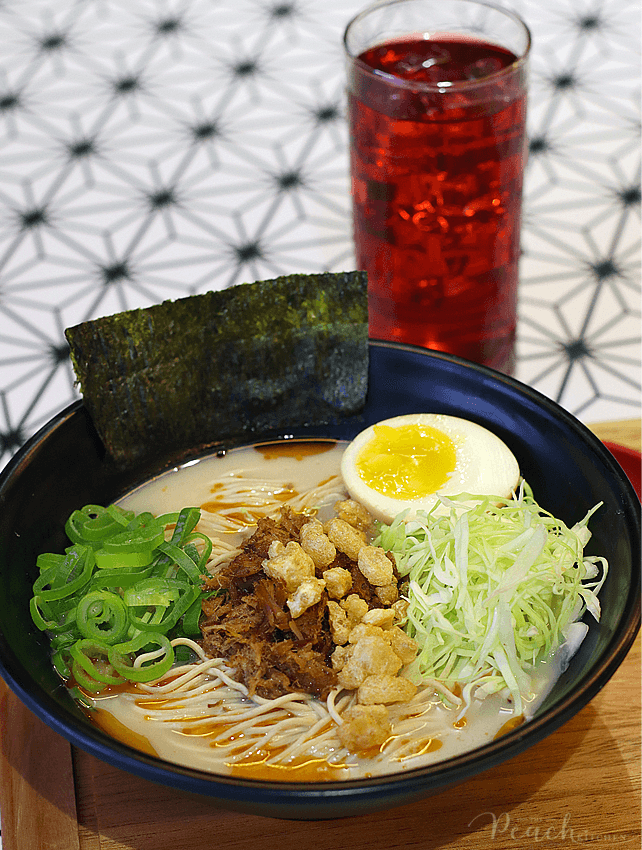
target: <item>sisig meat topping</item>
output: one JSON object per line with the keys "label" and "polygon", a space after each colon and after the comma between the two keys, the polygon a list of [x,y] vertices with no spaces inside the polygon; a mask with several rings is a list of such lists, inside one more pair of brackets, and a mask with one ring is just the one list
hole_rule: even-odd
{"label": "sisig meat topping", "polygon": [[303,691],[324,699],[335,689],[355,691],[355,711],[345,711],[339,731],[342,744],[355,752],[381,744],[389,730],[386,705],[411,699],[416,687],[399,672],[415,657],[417,646],[399,626],[405,615],[405,602],[399,598],[398,576],[393,556],[370,543],[373,520],[358,503],[346,499],[334,505],[336,516],[326,523],[285,506],[276,519],[262,518],[240,553],[207,580],[205,587],[218,592],[203,602],[202,647],[210,657],[223,657],[252,694],[267,698]]}

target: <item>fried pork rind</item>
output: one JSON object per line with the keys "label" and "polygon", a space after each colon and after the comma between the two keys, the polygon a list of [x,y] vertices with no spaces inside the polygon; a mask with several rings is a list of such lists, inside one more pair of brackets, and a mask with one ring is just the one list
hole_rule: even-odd
{"label": "fried pork rind", "polygon": [[416,641],[405,633],[402,629],[394,625],[385,631],[385,637],[389,642],[393,650],[401,659],[404,665],[406,665],[413,661],[416,656],[418,649]]}
{"label": "fried pork rind", "polygon": [[350,624],[345,610],[335,601],[329,600],[327,605],[329,616],[329,621],[333,642],[338,645],[343,645],[347,643],[352,628]]}
{"label": "fried pork rind", "polygon": [[379,626],[369,623],[362,622],[352,628],[349,638],[349,644],[356,644],[362,638],[367,636],[374,637],[384,637],[384,630]]}
{"label": "fried pork rind", "polygon": [[393,581],[394,576],[393,565],[383,548],[364,545],[358,551],[357,561],[359,569],[370,583],[376,587],[382,587],[390,585]]}
{"label": "fried pork rind", "polygon": [[343,520],[358,530],[365,532],[369,531],[373,525],[373,519],[367,509],[359,503],[351,499],[336,502],[334,508],[338,518]]}
{"label": "fried pork rind", "polygon": [[362,623],[379,627],[385,630],[389,629],[393,625],[395,618],[395,613],[393,609],[389,608],[375,608],[369,610],[362,619]]}
{"label": "fried pork rind", "polygon": [[394,675],[402,668],[402,661],[396,654],[383,636],[383,629],[380,634],[364,634],[356,643],[352,644],[352,651],[347,655],[347,659],[338,676],[339,684],[346,689],[354,689],[359,687],[369,675],[383,673]]}
{"label": "fried pork rind", "polygon": [[375,587],[375,593],[383,605],[388,606],[392,606],[399,600],[399,589],[396,581],[394,581],[389,584]]}
{"label": "fried pork rind", "polygon": [[325,529],[326,534],[337,549],[345,554],[353,561],[357,561],[360,549],[365,546],[365,534],[357,530],[344,520],[335,518],[326,523]]}
{"label": "fried pork rind", "polygon": [[307,555],[296,541],[289,541],[285,547],[280,541],[275,541],[270,546],[267,559],[263,561],[263,569],[270,578],[279,579],[285,584],[288,593],[294,593],[301,583],[308,579],[315,578],[315,566],[311,556]]}
{"label": "fried pork rind", "polygon": [[328,594],[331,599],[341,599],[346,596],[352,585],[352,578],[349,571],[340,567],[334,567],[324,571],[322,575],[325,582]]}
{"label": "fried pork rind", "polygon": [[384,705],[379,704],[373,705],[363,705],[357,704],[346,710],[342,716],[343,722],[338,728],[337,733],[342,745],[352,752],[358,752],[379,746],[385,742],[392,732],[387,709]]}
{"label": "fried pork rind", "polygon": [[346,662],[351,649],[349,646],[337,646],[332,654],[331,659],[333,670],[338,671],[342,669]]}
{"label": "fried pork rind", "polygon": [[366,601],[356,594],[351,594],[340,602],[342,608],[345,610],[351,629],[359,623],[368,611],[368,605]]}
{"label": "fried pork rind", "polygon": [[416,694],[417,688],[411,681],[401,675],[397,676],[386,674],[375,674],[367,677],[358,689],[358,700],[360,704],[365,705],[382,704],[386,705],[401,702],[407,702]]}
{"label": "fried pork rind", "polygon": [[310,578],[303,581],[292,595],[288,598],[287,603],[293,618],[298,618],[308,609],[320,601],[325,587],[325,583],[322,579]]}
{"label": "fried pork rind", "polygon": [[[245,581],[258,572],[263,578],[254,580],[253,598],[241,585],[233,595],[261,623],[264,615],[270,625],[263,651],[270,655],[276,646],[285,650],[288,642],[296,658],[308,641],[309,620],[315,621],[314,639],[320,653],[319,660],[328,666],[315,678],[320,680],[314,691],[327,697],[332,679],[339,688],[355,692],[353,706],[344,712],[339,729],[343,745],[355,752],[377,746],[389,736],[390,728],[386,705],[409,701],[416,692],[416,686],[402,675],[403,667],[415,658],[418,646],[397,624],[404,622],[407,603],[400,599],[394,560],[382,548],[369,545],[366,528],[373,523],[368,513],[352,500],[346,500],[335,505],[342,514],[323,525],[317,518],[310,519],[285,508],[278,523],[264,522],[274,533],[273,539],[262,537],[260,547],[249,546],[249,570],[235,558],[238,575]],[[266,679],[269,674],[272,688],[287,692],[288,684],[305,677],[305,662],[294,670],[287,668],[284,653],[269,671],[260,672],[261,690],[267,691]],[[245,667],[255,652],[251,641],[242,648]],[[211,620],[203,630],[209,630],[210,641],[217,624]],[[228,614],[232,619],[238,606],[230,605]],[[239,631],[231,621],[231,636]]]}
{"label": "fried pork rind", "polygon": [[302,526],[300,533],[301,548],[312,558],[316,567],[323,568],[329,567],[336,558],[336,548],[325,533],[322,523],[317,518],[312,518],[309,522]]}
{"label": "fried pork rind", "polygon": [[[397,624],[402,624],[406,622],[407,618],[407,612],[409,604],[406,599],[397,599],[397,601],[391,604],[391,606],[395,612]],[[380,590],[386,590],[384,588]]]}

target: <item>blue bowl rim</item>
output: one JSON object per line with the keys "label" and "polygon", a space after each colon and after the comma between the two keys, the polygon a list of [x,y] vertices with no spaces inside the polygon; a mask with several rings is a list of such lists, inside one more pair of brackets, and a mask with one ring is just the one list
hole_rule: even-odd
{"label": "blue bowl rim", "polygon": [[[385,776],[336,782],[280,782],[224,776],[175,765],[131,748],[89,725],[81,724],[70,712],[68,717],[46,693],[38,695],[7,667],[0,655],[0,675],[27,707],[40,719],[75,746],[113,766],[154,782],[215,799],[229,808],[270,816],[290,818],[342,817],[402,804],[448,788],[513,757],[555,731],[592,700],[613,675],[628,653],[641,627],[640,575],[631,590],[634,600],[619,630],[611,638],[599,660],[583,678],[581,686],[540,715],[498,739],[462,755],[435,764]],[[613,456],[592,431],[554,401],[516,379],[453,355],[399,343],[371,340],[371,346],[419,354],[478,372],[485,380],[507,384],[537,406],[546,408],[587,442],[620,481],[625,500],[631,509],[631,520],[636,525],[638,542],[640,538],[639,502],[630,482]],[[0,472],[0,494],[41,442],[73,416],[82,413],[83,403],[81,398],[60,411],[30,438]]]}

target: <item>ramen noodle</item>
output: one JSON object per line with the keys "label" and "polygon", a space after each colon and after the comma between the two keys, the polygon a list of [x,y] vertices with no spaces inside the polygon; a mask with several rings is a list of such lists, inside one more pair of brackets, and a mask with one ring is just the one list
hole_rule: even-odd
{"label": "ramen noodle", "polygon": [[[550,689],[587,628],[579,622],[562,640],[563,646],[532,666],[527,677],[529,686],[516,703],[514,689],[496,684],[498,677],[484,671],[481,690],[452,681],[448,676],[427,676],[411,664],[409,673],[418,686],[410,700],[386,706],[390,729],[382,743],[357,751],[343,745],[339,731],[357,701],[357,692],[336,686],[322,699],[305,692],[285,693],[271,699],[252,694],[225,659],[208,657],[199,641],[179,637],[172,643],[186,647],[192,655],[187,663],[176,666],[155,682],[120,685],[86,698],[94,722],[117,738],[168,761],[219,774],[286,781],[330,781],[368,777],[416,768],[467,752],[485,744],[528,719]],[[164,474],[127,495],[120,503],[123,508],[162,515],[192,504],[202,509],[198,529],[214,543],[206,569],[214,576],[237,555],[260,518],[277,516],[283,505],[327,522],[337,501],[347,498],[340,470],[345,444],[328,441],[285,442],[241,449],[191,463]]]}

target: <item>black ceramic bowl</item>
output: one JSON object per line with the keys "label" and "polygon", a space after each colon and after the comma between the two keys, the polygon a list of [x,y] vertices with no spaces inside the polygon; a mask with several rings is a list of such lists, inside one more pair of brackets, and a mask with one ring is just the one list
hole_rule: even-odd
{"label": "black ceramic bowl", "polygon": [[[325,436],[349,439],[369,424],[394,415],[415,412],[441,412],[470,418],[498,434],[513,451],[540,504],[570,524],[581,518],[599,500],[605,504],[592,518],[590,551],[608,557],[611,571],[601,592],[602,618],[599,625],[592,623],[585,642],[532,721],[480,749],[450,760],[402,774],[366,780],[318,784],[241,780],[179,767],[129,748],[96,729],[78,710],[50,666],[47,639],[32,626],[28,607],[38,552],[61,550],[65,543],[63,525],[70,511],[87,503],[107,504],[160,469],[134,468],[120,475],[110,470],[100,442],[82,404],[76,403],[49,422],[14,458],[0,476],[0,675],[35,714],[75,745],[116,766],[156,782],[210,797],[221,806],[268,816],[295,818],[325,818],[361,814],[422,798],[461,781],[514,756],[556,730],[593,698],[616,670],[634,640],[640,621],[640,549],[639,502],[626,476],[612,456],[586,427],[550,400],[514,380],[450,356],[411,347],[372,342],[368,400],[363,414],[340,426],[294,431],[295,436]],[[170,466],[175,458],[163,459]]]}

